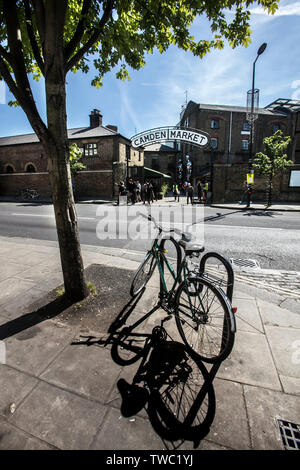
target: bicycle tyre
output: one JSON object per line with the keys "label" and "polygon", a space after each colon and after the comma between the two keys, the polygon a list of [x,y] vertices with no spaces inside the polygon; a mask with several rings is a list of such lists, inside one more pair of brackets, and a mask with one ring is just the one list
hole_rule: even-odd
{"label": "bicycle tyre", "polygon": [[[210,363],[215,363],[225,359],[230,353],[233,347],[235,335],[235,330],[232,326],[231,316],[228,303],[222,290],[201,277],[195,277],[182,282],[177,290],[175,300],[175,318],[177,327],[180,335],[183,341],[189,349],[195,352],[200,359]],[[191,291],[195,291],[198,294],[191,296],[187,294]]]}
{"label": "bicycle tyre", "polygon": [[144,260],[139,267],[134,276],[130,289],[130,294],[133,298],[138,295],[146,285],[152,275],[157,263],[151,251],[149,252]]}
{"label": "bicycle tyre", "polygon": [[[162,271],[164,275],[165,280],[168,291],[171,289],[174,283],[174,279],[164,259],[166,259],[173,269],[176,276],[178,275],[179,269],[182,259],[182,255],[180,247],[176,241],[173,237],[168,237],[170,238],[165,238],[161,240],[160,246],[160,250],[163,254],[163,257],[161,254],[160,259]],[[161,289],[162,287],[162,279],[161,281]]]}

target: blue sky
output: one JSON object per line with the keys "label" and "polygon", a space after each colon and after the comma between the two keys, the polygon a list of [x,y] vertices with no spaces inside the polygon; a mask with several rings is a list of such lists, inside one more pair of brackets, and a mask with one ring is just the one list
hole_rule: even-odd
{"label": "blue sky", "polygon": [[[252,65],[260,45],[266,41],[268,47],[256,63],[255,87],[260,90],[260,108],[265,106],[278,98],[291,98],[300,100],[300,62],[299,45],[300,1],[281,0],[276,15],[267,15],[262,8],[253,6],[251,19],[252,41],[248,48],[239,47],[233,50],[227,45],[223,50],[213,51],[202,59],[173,47],[162,55],[157,52],[146,57],[146,66],[139,71],[130,71],[131,81],[121,82],[115,78],[115,70],[105,76],[103,87],[97,90],[89,84],[94,76],[92,69],[87,75],[69,73],[67,77],[67,111],[69,128],[88,126],[90,111],[95,108],[100,109],[103,115],[103,124],[117,125],[120,132],[129,138],[138,132],[160,126],[174,125],[178,122],[181,109],[187,99],[198,103],[221,104],[245,106],[247,91],[252,87]],[[6,104],[12,97],[3,82],[0,86],[0,137],[33,132],[22,108],[11,108]],[[33,82],[34,95],[41,114],[45,120],[45,98],[43,82]],[[193,31],[196,37],[206,39],[210,36],[209,26],[205,18],[198,18],[193,27]]]}

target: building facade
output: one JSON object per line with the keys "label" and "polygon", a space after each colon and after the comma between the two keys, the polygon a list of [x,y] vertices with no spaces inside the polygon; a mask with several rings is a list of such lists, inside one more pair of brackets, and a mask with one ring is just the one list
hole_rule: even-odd
{"label": "building facade", "polygon": [[[112,125],[104,126],[102,122],[103,118],[99,110],[94,109],[89,116],[90,120],[90,126],[68,130],[69,144],[76,143],[82,153],[82,162],[87,168],[74,177],[75,197],[112,197],[115,193],[115,184],[121,179],[126,179],[127,173],[131,176],[138,176],[144,165],[144,154],[143,149],[133,149],[130,140],[120,134],[117,127]],[[51,191],[48,170],[48,163],[41,144],[35,133],[24,135],[0,138],[0,196],[16,196],[26,188],[36,189],[41,197],[51,197]]]}

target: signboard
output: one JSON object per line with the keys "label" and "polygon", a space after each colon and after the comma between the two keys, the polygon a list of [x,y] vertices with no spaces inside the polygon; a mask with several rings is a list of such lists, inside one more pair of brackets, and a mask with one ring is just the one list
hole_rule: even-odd
{"label": "signboard", "polygon": [[248,172],[247,176],[247,184],[254,184],[254,174],[253,172],[249,174]]}
{"label": "signboard", "polygon": [[136,135],[131,138],[131,143],[133,147],[138,148],[136,147],[146,146],[150,145],[154,143],[166,141],[179,141],[186,142],[191,144],[202,148],[208,145],[210,138],[208,134],[202,131],[197,130],[188,128],[168,127],[161,127],[145,131]]}

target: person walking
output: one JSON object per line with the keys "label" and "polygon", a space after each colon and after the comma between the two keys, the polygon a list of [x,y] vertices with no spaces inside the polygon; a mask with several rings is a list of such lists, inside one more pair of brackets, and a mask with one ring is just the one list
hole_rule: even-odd
{"label": "person walking", "polygon": [[194,189],[193,186],[189,183],[188,182],[187,189],[187,204],[189,204],[189,199],[190,199],[192,206],[193,204]]}
{"label": "person walking", "polygon": [[136,184],[136,194],[137,202],[141,202],[142,198],[141,197],[141,185],[139,181],[137,181]]}
{"label": "person walking", "polygon": [[247,203],[246,208],[249,208],[250,207],[252,192],[253,192],[252,185],[250,184],[248,184],[247,188],[246,203]]}
{"label": "person walking", "polygon": [[197,185],[198,201],[201,202],[202,198],[202,188],[201,181],[199,181]]}
{"label": "person walking", "polygon": [[121,197],[125,198],[123,197],[127,196],[127,193],[125,185],[123,181],[118,182],[120,183],[115,183],[118,187],[118,198],[117,205],[121,204],[120,203],[120,197]]}
{"label": "person walking", "polygon": [[203,188],[203,202],[206,203],[207,201],[208,184],[208,182],[206,181],[204,181],[202,188]]}
{"label": "person walking", "polygon": [[175,199],[174,200],[175,203],[177,199],[179,203],[179,191],[178,184],[174,183],[172,189],[174,196]]}

